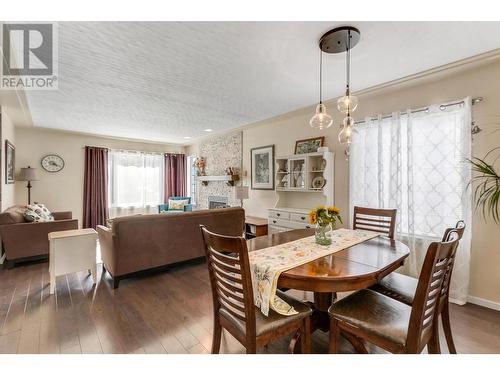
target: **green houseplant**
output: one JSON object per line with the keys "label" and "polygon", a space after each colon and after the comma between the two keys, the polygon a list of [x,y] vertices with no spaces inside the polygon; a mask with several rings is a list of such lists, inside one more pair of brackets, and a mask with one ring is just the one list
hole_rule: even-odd
{"label": "green houseplant", "polygon": [[[500,157],[500,147],[496,147],[488,152],[483,159],[475,157],[466,160],[472,165],[472,170],[475,174],[469,183],[474,185],[473,198],[476,210],[481,210],[485,218],[491,216],[496,223],[500,223],[500,212],[499,208],[500,196],[500,174],[495,168],[494,164]],[[491,162],[487,160],[493,158]]]}

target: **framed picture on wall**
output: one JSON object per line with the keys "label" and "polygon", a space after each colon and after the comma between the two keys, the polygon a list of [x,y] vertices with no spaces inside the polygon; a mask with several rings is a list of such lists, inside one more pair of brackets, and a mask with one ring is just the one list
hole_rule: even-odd
{"label": "framed picture on wall", "polygon": [[274,190],[274,145],[265,146],[251,149],[251,190]]}
{"label": "framed picture on wall", "polygon": [[323,136],[319,137],[301,140],[296,141],[295,148],[295,154],[301,154],[308,153],[317,152],[319,147],[323,147],[325,137]]}
{"label": "framed picture on wall", "polygon": [[5,183],[7,184],[11,184],[15,182],[15,176],[14,178],[15,168],[15,149],[14,145],[7,140],[5,142]]}

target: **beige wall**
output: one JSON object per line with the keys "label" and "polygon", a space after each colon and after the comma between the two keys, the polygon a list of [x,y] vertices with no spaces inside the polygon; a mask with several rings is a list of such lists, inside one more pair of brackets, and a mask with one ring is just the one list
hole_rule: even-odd
{"label": "beige wall", "polygon": [[[484,156],[487,151],[500,144],[500,60],[496,57],[488,60],[476,61],[466,65],[457,64],[455,67],[420,76],[374,90],[367,90],[359,95],[360,103],[354,117],[358,120],[366,116],[380,113],[389,114],[393,111],[426,106],[430,104],[446,102],[470,96],[484,96],[484,102],[473,107],[473,117],[479,126],[485,130],[474,137],[473,152],[474,156]],[[344,150],[339,144],[337,138],[339,130],[338,125],[342,120],[333,102],[327,102],[330,114],[334,116],[335,125],[323,132],[312,131],[307,123],[315,110],[312,106],[243,128],[243,169],[250,173],[250,149],[254,147],[274,144],[277,156],[293,153],[295,141],[320,135],[326,135],[326,145],[336,153],[335,170],[335,203],[344,213],[348,212],[348,165],[343,154]],[[486,222],[479,216],[475,216],[472,228],[473,237],[472,242],[471,275],[470,295],[500,304],[500,226],[490,221]],[[250,190],[250,199],[244,202],[248,214],[267,217],[267,209],[275,205],[277,197],[274,191]],[[196,154],[198,145],[194,144],[187,148],[187,153]]]}
{"label": "beige wall", "polygon": [[[17,158],[16,165],[17,169],[27,166],[35,167],[39,170],[40,180],[32,183],[32,201],[44,202],[51,211],[72,210],[74,218],[78,218],[81,225],[83,202],[84,145],[132,150],[166,152],[184,152],[184,147],[149,143],[143,143],[119,140],[37,128],[17,127],[16,132],[16,146]],[[48,154],[59,154],[65,161],[64,169],[56,173],[50,173],[43,170],[40,165],[41,158]],[[16,204],[25,204],[27,200],[27,190],[24,183],[16,183],[15,198]]]}
{"label": "beige wall", "polygon": [[3,210],[13,205],[15,200],[15,184],[5,184],[5,140],[9,140],[16,148],[16,166],[17,164],[17,147],[15,135],[15,128],[8,113],[8,109],[5,107],[1,107],[2,125],[1,146],[0,148],[2,153],[1,162],[1,199],[1,209]]}

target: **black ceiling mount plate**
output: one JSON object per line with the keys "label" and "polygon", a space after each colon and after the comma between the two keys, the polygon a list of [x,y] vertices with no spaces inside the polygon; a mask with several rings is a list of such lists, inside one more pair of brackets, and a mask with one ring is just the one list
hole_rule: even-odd
{"label": "black ceiling mount plate", "polygon": [[335,28],[327,32],[320,38],[319,45],[321,50],[326,53],[341,53],[346,52],[347,48],[347,41],[349,30],[350,32],[350,48],[352,49],[359,42],[360,38],[360,32],[357,28],[350,26],[345,26],[341,27]]}

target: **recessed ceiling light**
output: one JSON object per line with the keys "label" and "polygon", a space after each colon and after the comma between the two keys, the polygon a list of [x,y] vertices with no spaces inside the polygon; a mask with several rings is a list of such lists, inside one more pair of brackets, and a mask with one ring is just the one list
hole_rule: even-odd
{"label": "recessed ceiling light", "polygon": [[208,128],[209,129],[204,129],[205,132],[212,132],[212,129]]}
{"label": "recessed ceiling light", "polygon": [[186,136],[182,138],[186,139],[190,139],[192,137],[188,136]]}

